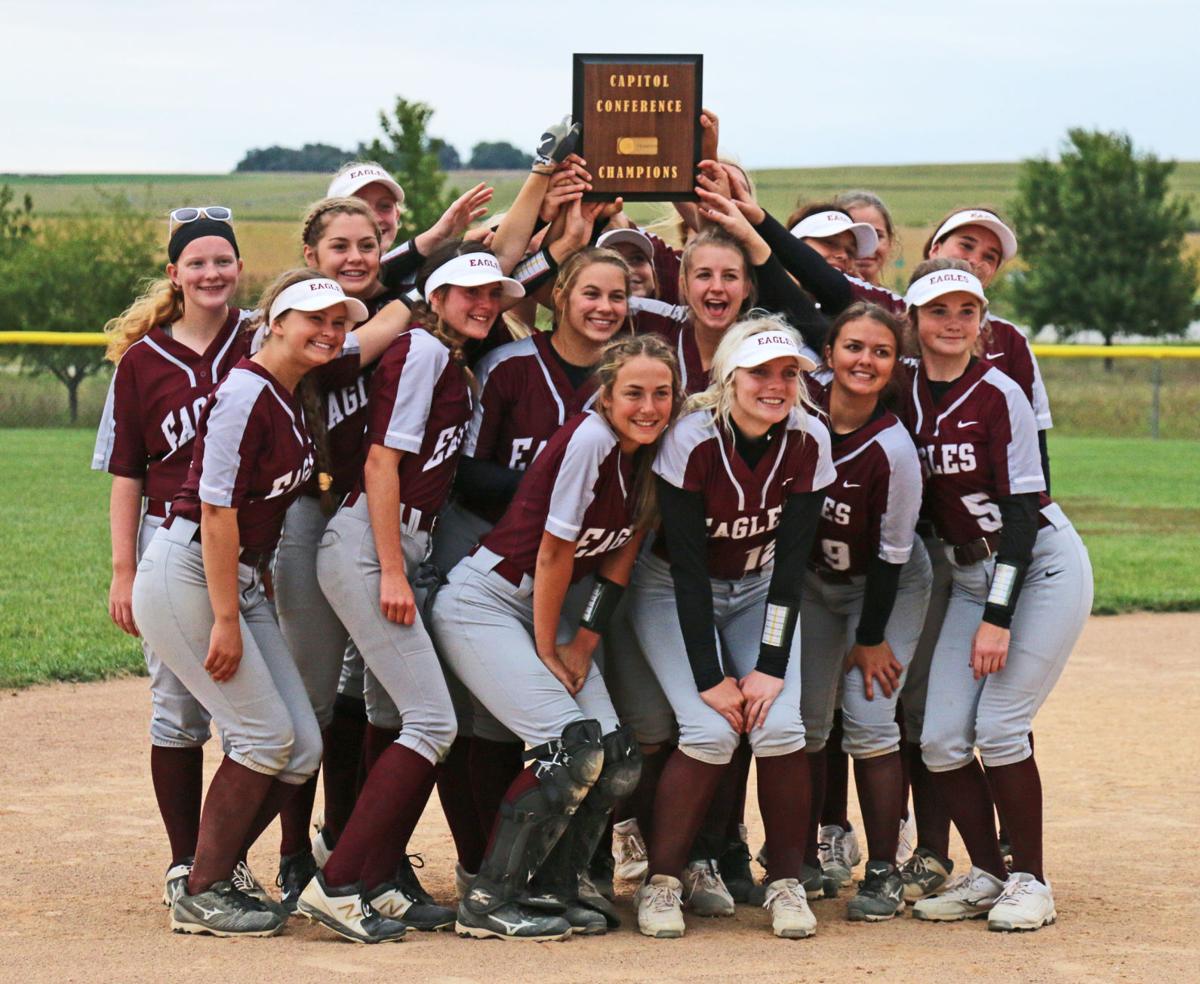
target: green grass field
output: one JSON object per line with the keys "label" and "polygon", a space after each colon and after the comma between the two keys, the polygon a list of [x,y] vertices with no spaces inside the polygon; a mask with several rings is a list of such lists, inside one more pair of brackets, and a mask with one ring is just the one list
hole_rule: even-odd
{"label": "green grass field", "polygon": [[[82,681],[142,671],[140,648],[108,622],[106,605],[110,558],[107,529],[108,476],[88,471],[92,434],[79,429],[0,430],[0,456],[7,478],[0,486],[0,509],[5,517],[0,564],[0,687],[20,687],[48,680]],[[1053,437],[1051,445],[1055,492],[1088,543],[1096,573],[1096,611],[1106,613],[1139,609],[1168,610],[1200,609],[1200,442]]]}

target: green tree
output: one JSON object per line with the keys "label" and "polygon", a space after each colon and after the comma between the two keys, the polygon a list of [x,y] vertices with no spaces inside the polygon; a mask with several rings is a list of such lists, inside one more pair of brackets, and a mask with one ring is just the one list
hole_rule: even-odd
{"label": "green tree", "polygon": [[522,169],[528,165],[529,155],[510,143],[501,141],[499,142],[479,142],[472,149],[472,153],[467,165],[469,168],[489,170]]}
{"label": "green tree", "polygon": [[26,193],[20,206],[14,204],[15,195],[10,186],[6,184],[0,187],[0,258],[8,256],[31,236],[33,231],[32,215],[33,207],[32,198]]}
{"label": "green tree", "polygon": [[1063,338],[1089,329],[1101,332],[1107,345],[1122,335],[1170,336],[1182,333],[1196,317],[1197,265],[1185,252],[1185,237],[1189,224],[1189,204],[1183,199],[1168,195],[1168,180],[1176,164],[1135,152],[1130,136],[1072,128],[1057,163],[1046,159],[1024,161],[1018,178],[1018,195],[1013,212],[1021,237],[1021,253],[1028,269],[1012,279],[1011,298],[1017,311],[1035,330],[1051,324]]}
{"label": "green tree", "polygon": [[397,241],[411,237],[433,225],[458,195],[457,190],[445,188],[445,176],[439,163],[439,153],[444,152],[445,142],[428,134],[428,125],[434,111],[426,104],[397,97],[393,115],[381,111],[379,119],[384,138],[359,146],[360,157],[377,162],[392,173],[405,192],[405,202],[400,218]]}
{"label": "green tree", "polygon": [[[20,247],[0,258],[0,324],[7,330],[72,332],[97,331],[131,302],[145,279],[161,271],[160,243],[154,226],[122,199],[113,199],[103,211],[36,226]],[[70,419],[75,422],[78,414],[79,385],[103,366],[103,347],[32,345],[19,347],[19,368],[32,374],[50,374],[67,388]]]}

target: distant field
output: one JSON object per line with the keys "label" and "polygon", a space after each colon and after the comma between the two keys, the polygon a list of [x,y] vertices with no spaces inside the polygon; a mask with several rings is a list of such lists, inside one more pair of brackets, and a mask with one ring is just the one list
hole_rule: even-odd
{"label": "distant field", "polygon": [[[142,659],[138,646],[109,623],[106,606],[110,558],[107,527],[108,476],[88,471],[93,436],[84,430],[0,430],[0,456],[9,480],[0,484],[0,512],[4,517],[5,549],[0,552],[0,687],[19,687],[46,680],[88,680],[141,671]],[[1054,434],[1050,445],[1056,495],[1086,540],[1096,572],[1096,613],[1136,610],[1184,610],[1200,608],[1200,442],[1071,438]]]}

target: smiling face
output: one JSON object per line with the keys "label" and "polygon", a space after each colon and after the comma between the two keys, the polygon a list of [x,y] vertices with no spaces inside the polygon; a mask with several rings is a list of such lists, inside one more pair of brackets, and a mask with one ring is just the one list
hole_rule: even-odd
{"label": "smiling face", "polygon": [[286,311],[271,324],[272,343],[282,345],[289,362],[302,373],[330,362],[340,353],[349,324],[348,315],[345,304],[337,304],[326,309],[315,311],[304,311],[293,309]]}
{"label": "smiling face", "polygon": [[977,297],[967,292],[959,291],[945,294],[930,301],[918,310],[918,336],[923,356],[931,356],[945,360],[961,360],[964,364],[969,358],[979,334],[983,313],[983,306]]}
{"label": "smiling face", "polygon": [[225,310],[236,290],[243,264],[227,240],[218,236],[205,236],[190,242],[181,253],[177,263],[167,265],[166,271],[169,278],[183,293],[185,309],[214,313]]}
{"label": "smiling face", "polygon": [[566,297],[555,296],[556,305],[561,307],[558,330],[576,336],[586,345],[598,347],[609,341],[625,321],[628,311],[628,299],[625,276],[620,268],[612,263],[594,261],[579,271],[569,292]]}
{"label": "smiling face", "polygon": [[847,230],[832,236],[819,238],[807,237],[802,240],[821,255],[829,265],[844,273],[852,273],[857,251],[857,239],[852,231]]}
{"label": "smiling face", "polygon": [[622,256],[630,270],[630,294],[639,297],[654,297],[656,293],[656,285],[654,268],[650,258],[640,249],[632,243],[623,242],[615,244],[611,247]]}
{"label": "smiling face", "polygon": [[854,269],[861,278],[873,283],[879,283],[884,268],[889,260],[892,247],[892,242],[885,217],[875,206],[864,204],[848,207],[848,212],[854,221],[869,224],[875,231],[878,238],[878,244],[875,252],[869,256],[856,259],[854,263]]}
{"label": "smiling face", "polygon": [[660,437],[670,420],[674,403],[673,379],[670,367],[663,361],[644,355],[639,355],[629,359],[620,367],[610,389],[603,390],[600,395],[600,403],[613,429],[617,434],[622,452],[631,453],[641,446],[652,444]]}
{"label": "smiling face", "polygon": [[463,338],[479,340],[486,337],[500,312],[504,296],[503,287],[498,281],[488,284],[466,287],[453,284],[435,291],[430,303],[434,312],[440,316],[445,326]]}
{"label": "smiling face", "polygon": [[[889,328],[872,318],[859,317],[842,325],[832,346],[827,346],[825,352],[826,361],[833,370],[835,387],[855,396],[877,396],[891,380],[897,357],[897,339]],[[919,317],[924,320],[924,309]]]}
{"label": "smiling face", "polygon": [[355,191],[353,196],[360,199],[369,205],[377,218],[382,236],[381,249],[385,251],[390,248],[396,237],[398,225],[399,208],[396,197],[387,186],[379,182],[372,182]]}
{"label": "smiling face", "polygon": [[724,245],[706,244],[695,249],[690,255],[684,282],[684,298],[690,309],[695,326],[714,334],[722,334],[736,320],[743,305],[749,296],[751,287],[742,254],[737,250]]}
{"label": "smiling face", "polygon": [[954,230],[930,248],[929,258],[951,258],[965,260],[971,267],[973,272],[985,288],[990,284],[1003,262],[1003,250],[999,238],[992,230],[980,225],[965,225]]}
{"label": "smiling face", "polygon": [[306,264],[326,277],[337,281],[347,295],[357,297],[368,296],[377,285],[380,266],[380,243],[374,228],[365,216],[338,212],[329,218],[315,247],[305,246],[304,253]]}
{"label": "smiling face", "polygon": [[742,432],[752,437],[761,436],[773,425],[785,419],[798,401],[800,381],[798,360],[791,356],[781,356],[756,366],[735,369],[733,377],[734,398],[731,410],[734,421]]}

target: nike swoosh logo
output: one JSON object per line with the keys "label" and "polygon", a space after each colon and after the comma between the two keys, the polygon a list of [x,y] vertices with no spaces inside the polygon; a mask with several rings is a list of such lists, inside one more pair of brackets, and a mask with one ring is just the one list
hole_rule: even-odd
{"label": "nike swoosh logo", "polygon": [[1051,578],[1057,575],[1062,573],[1062,568],[1057,570],[1047,571],[1044,577],[1047,578]]}
{"label": "nike swoosh logo", "polygon": [[843,487],[847,489],[861,487],[861,483],[852,483],[845,481],[843,483]]}
{"label": "nike swoosh logo", "polygon": [[996,359],[1001,357],[1005,354],[1002,350],[1001,352],[991,353],[990,352],[985,354],[985,358],[990,359]]}
{"label": "nike swoosh logo", "polygon": [[978,421],[959,421],[956,426],[961,429],[962,428],[974,425],[978,423]]}

